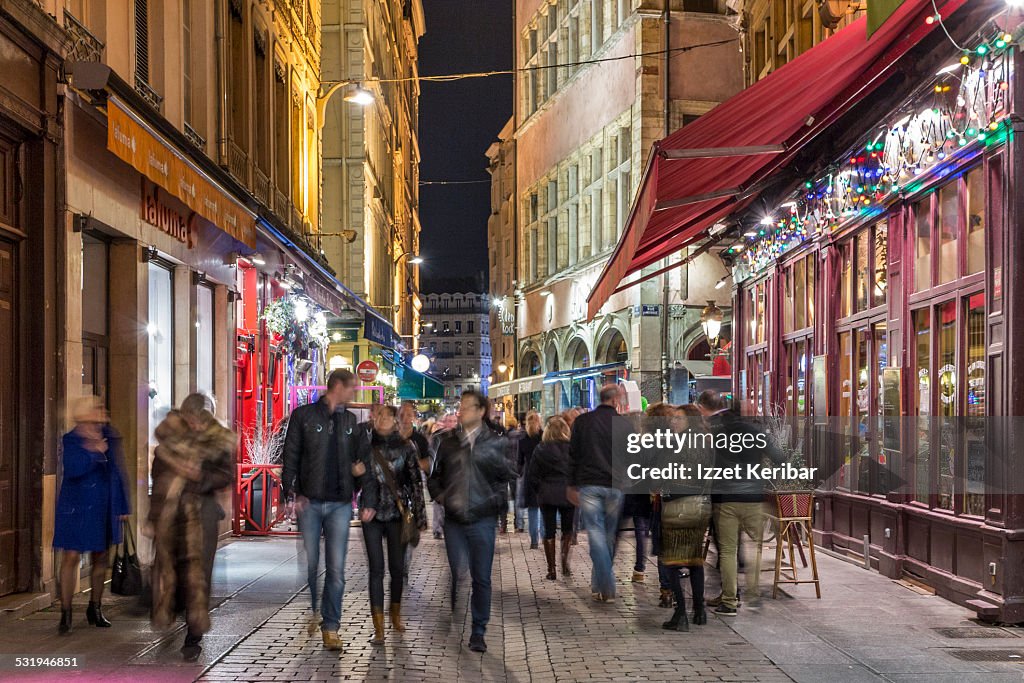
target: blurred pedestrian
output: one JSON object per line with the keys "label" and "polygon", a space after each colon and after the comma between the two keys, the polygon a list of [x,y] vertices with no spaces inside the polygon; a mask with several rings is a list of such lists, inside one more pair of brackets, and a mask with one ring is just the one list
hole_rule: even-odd
{"label": "blurred pedestrian", "polygon": [[452,607],[454,611],[458,581],[467,564],[472,578],[471,611],[473,628],[468,648],[476,652],[486,652],[485,633],[490,614],[491,594],[491,576],[498,515],[504,510],[506,484],[516,476],[506,457],[506,439],[485,426],[490,401],[477,390],[466,390],[461,395],[458,429],[446,434],[439,444],[428,486],[433,497],[445,506],[444,536],[452,580],[451,591]]}
{"label": "blurred pedestrian", "polygon": [[110,424],[106,410],[98,397],[88,396],[74,400],[71,413],[75,426],[63,436],[61,456],[63,473],[56,508],[53,547],[62,551],[60,569],[60,595],[61,609],[60,634],[70,633],[72,629],[72,600],[81,553],[90,552],[91,568],[91,590],[86,614],[88,623],[100,627],[110,627],[112,623],[103,616],[101,604],[109,561],[108,549],[122,541],[123,522],[130,513],[121,436]]}
{"label": "blurred pedestrian", "polygon": [[370,473],[362,490],[362,506],[375,510],[374,518],[361,524],[367,552],[369,575],[369,593],[374,634],[371,642],[378,645],[384,643],[384,547],[386,542],[390,591],[390,605],[389,610],[391,625],[395,631],[404,632],[405,628],[401,620],[401,603],[405,572],[405,552],[410,540],[403,538],[405,517],[410,514],[416,530],[425,530],[427,525],[417,447],[398,430],[397,411],[394,406],[381,405],[375,414],[371,439],[365,446],[367,452],[363,458],[370,463]]}
{"label": "blurred pedestrian", "polygon": [[[431,495],[431,529],[435,540],[439,540],[443,538],[444,515],[444,506]],[[430,436],[429,441],[431,456],[430,469],[427,470],[429,485],[429,475],[433,465],[433,461],[436,456],[437,449],[443,437],[451,428],[446,427],[444,421],[435,421]]]}
{"label": "blurred pedestrian", "polygon": [[170,411],[154,432],[157,440],[152,469],[152,487],[148,520],[153,534],[155,557],[153,572],[153,625],[162,630],[174,622],[178,597],[182,596],[186,617],[187,630],[182,652],[191,660],[199,655],[201,638],[210,629],[209,598],[214,557],[216,552],[219,522],[225,517],[216,496],[234,481],[234,463],[238,440],[235,434],[220,424],[214,415],[215,406],[211,398],[201,392],[186,396],[179,409]]}
{"label": "blurred pedestrian", "polygon": [[[713,517],[718,548],[722,587],[721,597],[714,600],[716,613],[725,616],[735,616],[739,605],[738,592],[738,557],[741,532],[745,531],[753,540],[756,553],[754,565],[745,567],[748,600],[755,606],[759,603],[760,550],[764,526],[764,484],[760,479],[742,478],[716,481],[712,487]],[[718,392],[707,390],[698,397],[697,405],[711,431],[726,438],[720,440],[729,444],[742,443],[745,447],[735,452],[726,445],[715,449],[715,466],[727,471],[737,467],[744,473],[749,465],[760,465],[767,459],[778,465],[786,461],[772,437],[763,438],[764,448],[757,446],[763,431],[761,427],[729,407]]]}
{"label": "blurred pedestrian", "polygon": [[570,432],[568,425],[561,416],[554,416],[549,419],[543,432],[542,441],[533,452],[529,464],[526,478],[527,486],[540,506],[544,523],[544,547],[548,570],[547,579],[556,580],[556,552],[557,519],[561,518],[561,566],[563,577],[570,575],[569,558],[574,508],[567,497],[572,463],[569,452]]}
{"label": "blurred pedestrian", "polygon": [[503,427],[495,421],[489,418],[487,422],[497,434],[505,436],[506,448],[505,456],[509,466],[515,473],[516,477],[506,484],[505,492],[506,500],[506,505],[499,515],[499,531],[503,534],[508,533],[508,524],[509,508],[511,508],[513,519],[513,531],[518,530],[518,486],[518,480],[522,473],[518,468],[518,443],[522,436],[522,431],[517,420],[511,416],[507,425]]}
{"label": "blurred pedestrian", "polygon": [[[524,482],[526,477],[534,451],[541,441],[543,430],[541,415],[536,410],[530,410],[526,415],[524,420],[525,426],[524,433],[518,444],[518,469]],[[537,549],[539,544],[541,512],[535,489],[523,484],[522,489],[523,504],[527,512],[527,522],[530,538],[530,549]]]}
{"label": "blurred pedestrian", "polygon": [[570,445],[570,455],[572,463],[568,501],[581,509],[582,523],[587,532],[592,566],[591,592],[595,602],[612,602],[616,594],[613,566],[615,542],[623,500],[623,493],[612,486],[613,421],[618,416],[619,387],[614,384],[603,386],[599,394],[600,404],[594,411],[580,415],[573,424]]}
{"label": "blurred pedestrian", "polygon": [[[292,412],[284,448],[282,480],[282,496],[294,495],[307,561],[307,583],[311,594],[312,612],[307,626],[311,635],[320,625],[324,648],[341,652],[343,645],[338,633],[345,582],[344,571],[350,524],[353,512],[353,495],[365,480],[368,463],[360,458],[361,447],[368,435],[357,423],[356,415],[345,407],[353,400],[356,388],[355,376],[351,371],[339,369],[331,372],[327,380],[327,392],[315,403],[298,407]],[[322,600],[317,590],[321,534],[324,538],[326,572]],[[361,521],[365,523],[374,519],[375,509],[363,506],[360,510]],[[322,625],[317,616],[318,608],[322,618]]]}
{"label": "blurred pedestrian", "polygon": [[[704,566],[703,549],[705,536],[711,517],[711,504],[706,482],[694,479],[673,482],[672,493],[661,493],[655,516],[656,536],[660,565],[665,567],[668,582],[675,599],[675,610],[671,618],[662,627],[668,630],[688,631],[689,627],[686,611],[685,592],[682,583],[684,570],[688,573],[693,603],[693,623],[699,625],[706,624],[704,597]],[[677,414],[681,419],[674,420],[672,430],[679,432],[700,427],[700,412],[692,404],[679,407]],[[685,454],[685,464],[695,472],[698,465],[706,468],[715,461],[712,449],[689,448]],[[666,411],[659,411],[660,416],[666,416]]]}

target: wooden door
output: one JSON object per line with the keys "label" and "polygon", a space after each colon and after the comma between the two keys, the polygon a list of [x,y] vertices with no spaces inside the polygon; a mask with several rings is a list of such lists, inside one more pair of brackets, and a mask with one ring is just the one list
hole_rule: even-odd
{"label": "wooden door", "polygon": [[17,574],[16,517],[15,495],[18,489],[16,485],[18,400],[15,384],[17,373],[17,321],[15,275],[16,271],[15,244],[0,238],[0,596],[16,591]]}

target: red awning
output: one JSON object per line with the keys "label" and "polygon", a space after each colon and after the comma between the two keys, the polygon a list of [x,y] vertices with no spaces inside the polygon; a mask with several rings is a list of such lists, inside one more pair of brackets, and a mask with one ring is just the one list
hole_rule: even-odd
{"label": "red awning", "polygon": [[[897,61],[937,26],[924,20],[934,12],[932,0],[905,0],[898,10],[868,39],[863,17],[680,130],[655,144],[624,232],[589,297],[587,317],[593,318],[626,276],[676,252],[705,235],[710,225],[754,201],[766,180],[827,127],[887,79]],[[965,4],[966,0],[936,0],[944,21]]]}

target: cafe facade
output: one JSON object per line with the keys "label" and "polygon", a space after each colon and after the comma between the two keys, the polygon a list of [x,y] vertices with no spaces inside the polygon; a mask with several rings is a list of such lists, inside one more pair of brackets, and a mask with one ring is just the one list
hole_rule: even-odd
{"label": "cafe facade", "polygon": [[733,391],[748,414],[789,418],[788,446],[822,471],[813,521],[818,544],[853,559],[895,579],[909,578],[993,621],[1024,623],[1024,485],[1012,416],[1024,414],[1024,394],[1014,390],[1024,379],[1024,319],[1020,317],[1024,253],[1020,122],[1024,96],[1018,77],[1024,64],[1020,49],[1022,15],[1000,2],[937,2],[907,0],[871,35],[859,19],[655,146],[623,239],[587,301],[592,316],[621,279],[671,251],[698,245],[715,250],[733,271]]}

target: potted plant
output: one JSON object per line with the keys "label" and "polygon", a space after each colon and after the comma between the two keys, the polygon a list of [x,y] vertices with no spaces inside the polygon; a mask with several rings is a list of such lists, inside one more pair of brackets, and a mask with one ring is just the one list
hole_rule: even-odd
{"label": "potted plant", "polygon": [[767,432],[783,455],[785,461],[789,466],[782,470],[782,476],[772,478],[769,482],[770,495],[774,504],[774,515],[780,518],[808,518],[812,517],[814,493],[816,486],[816,480],[807,475],[809,471],[805,456],[805,444],[798,428],[797,418],[786,418],[781,406],[773,405],[768,407],[763,423]]}
{"label": "potted plant", "polygon": [[249,471],[245,476],[249,481],[248,507],[254,528],[248,530],[259,531],[266,531],[269,526],[269,521],[276,517],[276,506],[274,506],[274,489],[278,486],[276,478],[270,476],[270,470],[280,475],[280,464],[282,460],[286,427],[286,423],[282,422],[277,429],[269,429],[260,423],[243,436],[247,455],[251,464],[263,466]]}

